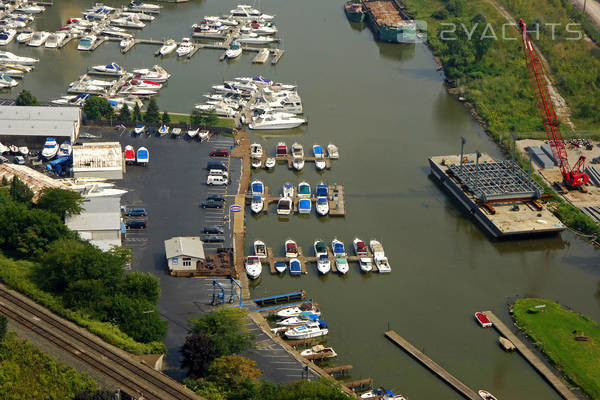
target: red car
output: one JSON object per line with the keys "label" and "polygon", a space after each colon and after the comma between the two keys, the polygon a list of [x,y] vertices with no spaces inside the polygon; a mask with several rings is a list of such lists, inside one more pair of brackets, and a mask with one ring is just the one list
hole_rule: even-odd
{"label": "red car", "polygon": [[227,157],[229,156],[229,152],[228,149],[224,148],[220,148],[213,151],[211,151],[209,155],[212,157]]}

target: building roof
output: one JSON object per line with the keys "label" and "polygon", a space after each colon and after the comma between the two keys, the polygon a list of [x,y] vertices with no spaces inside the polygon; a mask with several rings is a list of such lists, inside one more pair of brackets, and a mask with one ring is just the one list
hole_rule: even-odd
{"label": "building roof", "polygon": [[97,143],[85,143],[81,145],[73,146],[73,172],[87,171],[118,170],[123,170],[123,157],[120,142],[99,142]]}
{"label": "building roof", "polygon": [[75,215],[67,215],[65,223],[71,230],[78,231],[120,230],[121,226],[120,200],[120,196],[115,197],[110,196],[106,197],[92,197],[86,198],[82,205],[82,213]]}
{"label": "building roof", "polygon": [[7,163],[0,164],[0,180],[4,177],[9,181],[11,181],[15,175],[22,181],[34,192],[34,196],[33,200],[36,201],[41,191],[46,188],[54,188],[69,189],[68,187],[58,180],[54,179],[27,166]]}
{"label": "building roof", "polygon": [[81,110],[77,107],[59,107],[37,106],[0,106],[0,135],[19,135],[42,136],[72,136],[76,130],[79,124]]}
{"label": "building roof", "polygon": [[205,259],[203,243],[200,237],[174,237],[165,241],[165,251],[167,259],[180,256],[187,256],[201,259]]}

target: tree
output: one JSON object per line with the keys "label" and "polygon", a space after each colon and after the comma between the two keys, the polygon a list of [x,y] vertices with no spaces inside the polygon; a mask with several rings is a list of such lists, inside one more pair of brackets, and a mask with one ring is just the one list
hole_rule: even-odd
{"label": "tree", "polygon": [[123,104],[122,108],[120,110],[119,115],[119,119],[122,121],[130,121],[131,119],[131,113],[127,104]]}
{"label": "tree", "polygon": [[91,393],[85,392],[76,394],[73,400],[117,400],[116,394],[112,392],[107,390],[99,390]]}
{"label": "tree", "polygon": [[167,111],[164,111],[161,118],[161,122],[166,125],[170,123],[170,116]]}
{"label": "tree", "polygon": [[39,104],[38,100],[37,99],[30,91],[26,90],[22,90],[19,94],[16,100],[16,105],[19,106],[38,106]]}
{"label": "tree", "polygon": [[148,104],[148,105],[145,116],[144,117],[144,121],[148,123],[157,123],[160,121],[160,117],[159,110],[156,100],[153,98],[151,98]]}
{"label": "tree", "polygon": [[140,122],[142,121],[142,117],[141,110],[138,103],[136,103],[133,109],[133,111],[132,118],[134,122]]}
{"label": "tree", "polygon": [[44,188],[41,192],[37,204],[38,208],[47,210],[55,214],[64,219],[68,215],[79,214],[82,209],[83,197],[77,192],[59,188]]}
{"label": "tree", "polygon": [[193,126],[201,126],[205,124],[205,119],[203,115],[199,110],[195,109],[191,112],[190,119],[190,124]]}
{"label": "tree", "polygon": [[155,305],[160,296],[160,287],[158,278],[149,273],[135,271],[127,274],[120,289],[121,293],[136,299],[144,300]]}
{"label": "tree", "polygon": [[211,339],[216,353],[216,357],[236,353],[240,353],[249,348],[252,344],[253,335],[249,333],[245,327],[244,321],[246,314],[245,310],[234,308],[222,308],[206,314],[199,318],[190,319],[191,328],[189,332],[193,334],[205,335]]}
{"label": "tree", "polygon": [[182,356],[181,368],[188,370],[188,376],[195,379],[203,376],[207,372],[210,365],[217,356],[213,343],[210,337],[202,334],[191,334],[186,337],[186,340],[180,351]]}
{"label": "tree", "polygon": [[85,102],[83,110],[86,115],[88,119],[95,120],[99,120],[103,118],[110,118],[114,115],[114,110],[106,98],[97,96],[90,96]]}
{"label": "tree", "polygon": [[214,109],[203,115],[205,121],[208,126],[214,126],[218,121],[218,117]]}
{"label": "tree", "polygon": [[108,298],[105,307],[102,311],[106,316],[106,320],[111,320],[116,322],[121,330],[138,342],[147,343],[154,341],[162,341],[166,335],[167,331],[167,321],[161,319],[160,314],[153,303],[143,300],[133,298],[126,294],[120,294],[112,298]]}
{"label": "tree", "polygon": [[0,185],[1,186],[5,187],[9,185],[9,182],[6,176],[2,176],[2,179]]}
{"label": "tree", "polygon": [[4,315],[0,315],[0,340],[1,342],[4,338],[6,334],[7,330],[7,319]]}
{"label": "tree", "polygon": [[215,359],[208,368],[208,374],[207,379],[216,383],[222,386],[232,386],[243,380],[247,379],[256,380],[262,375],[262,371],[256,367],[256,361],[237,355],[225,355]]}
{"label": "tree", "polygon": [[16,176],[13,176],[11,183],[9,192],[13,200],[23,203],[30,203],[34,195],[30,188]]}

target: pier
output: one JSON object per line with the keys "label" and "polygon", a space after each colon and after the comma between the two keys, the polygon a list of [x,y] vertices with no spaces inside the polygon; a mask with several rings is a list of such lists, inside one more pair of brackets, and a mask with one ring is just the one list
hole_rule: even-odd
{"label": "pier", "polygon": [[323,368],[323,371],[332,376],[339,375],[344,375],[353,368],[353,366],[348,364],[349,365],[342,365],[334,367],[327,368]]}
{"label": "pier", "polygon": [[484,313],[492,323],[492,326],[502,335],[513,343],[517,350],[558,393],[566,400],[576,400],[578,399],[556,375],[545,365],[543,361],[532,352],[492,311],[484,311]]}
{"label": "pier", "polygon": [[481,400],[481,397],[471,389],[439,365],[432,360],[422,352],[416,348],[394,331],[389,331],[385,332],[385,336],[391,341],[400,347],[410,355],[421,363],[465,398],[471,400]]}
{"label": "pier", "polygon": [[304,299],[307,294],[303,291],[298,291],[296,292],[292,292],[279,295],[270,296],[256,299],[252,299],[257,305],[262,306],[270,304],[287,303],[292,301],[296,301]]}

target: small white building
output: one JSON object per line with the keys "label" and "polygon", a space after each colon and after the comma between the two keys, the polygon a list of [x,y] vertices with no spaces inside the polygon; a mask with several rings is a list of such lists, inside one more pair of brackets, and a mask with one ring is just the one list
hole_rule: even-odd
{"label": "small white building", "polygon": [[169,271],[173,273],[180,271],[196,271],[198,262],[205,262],[205,256],[203,242],[200,237],[174,237],[164,242]]}
{"label": "small white building", "polygon": [[73,146],[73,178],[90,177],[112,179],[123,179],[124,162],[120,142],[98,142],[96,143],[85,143],[81,145]]}
{"label": "small white building", "polygon": [[81,109],[77,107],[22,106],[0,106],[0,136],[21,137],[55,137],[58,139],[70,139],[72,143],[78,138],[81,122]]}

